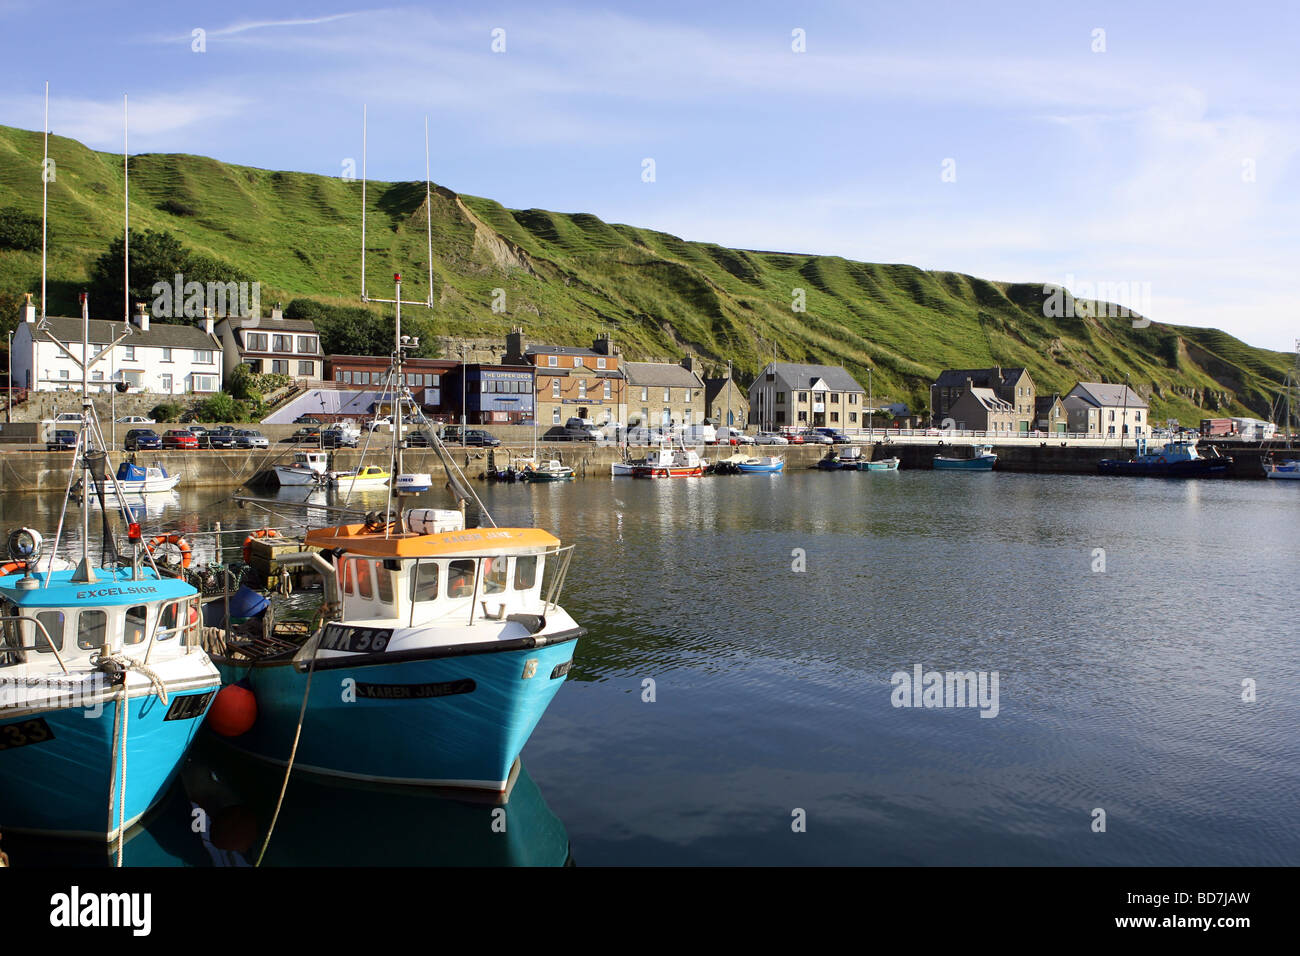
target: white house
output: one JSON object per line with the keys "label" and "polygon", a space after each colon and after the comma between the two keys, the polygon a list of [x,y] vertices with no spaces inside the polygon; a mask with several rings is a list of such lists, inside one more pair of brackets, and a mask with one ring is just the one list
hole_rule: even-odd
{"label": "white house", "polygon": [[252,372],[282,374],[296,378],[320,381],[323,375],[323,355],[318,334],[313,323],[308,320],[284,319],[280,307],[275,307],[269,319],[261,316],[231,316],[223,319],[216,325],[216,332],[224,347],[225,374],[229,375],[238,364],[248,365]]}
{"label": "white house", "polygon": [[[203,328],[185,324],[150,324],[149,315],[141,309],[127,336],[90,370],[91,392],[105,392],[113,381],[125,381],[130,391],[174,395],[220,392],[223,379],[221,343],[214,334],[211,318],[205,319]],[[83,319],[49,316],[39,329],[36,309],[29,299],[20,310],[20,320],[13,334],[11,362],[13,384],[37,391],[80,390],[82,370],[54,341],[57,337],[78,360],[82,357]],[[129,327],[123,322],[92,319],[89,323],[90,353],[92,357]]]}
{"label": "white house", "polygon": [[823,427],[856,430],[866,424],[865,404],[866,392],[843,367],[779,362],[771,362],[761,371],[749,388],[750,422],[764,429]]}
{"label": "white house", "polygon": [[1066,396],[1063,403],[1068,419],[1069,431],[1109,438],[1129,438],[1142,437],[1149,434],[1148,405],[1133,389],[1123,384],[1091,383],[1079,382]]}

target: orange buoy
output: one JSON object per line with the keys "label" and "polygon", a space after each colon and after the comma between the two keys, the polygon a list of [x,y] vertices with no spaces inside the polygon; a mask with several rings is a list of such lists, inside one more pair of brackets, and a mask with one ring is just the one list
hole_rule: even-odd
{"label": "orange buoy", "polygon": [[226,737],[238,737],[252,728],[257,716],[257,705],[255,696],[251,690],[239,684],[232,684],[221,689],[212,703],[207,716],[208,726],[216,733]]}

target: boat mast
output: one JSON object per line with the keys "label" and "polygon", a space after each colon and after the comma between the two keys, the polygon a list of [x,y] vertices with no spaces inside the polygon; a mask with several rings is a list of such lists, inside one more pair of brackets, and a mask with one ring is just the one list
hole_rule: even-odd
{"label": "boat mast", "polygon": [[98,580],[91,565],[89,554],[89,496],[90,472],[88,460],[90,431],[92,414],[88,388],[89,366],[88,295],[83,292],[79,294],[82,316],[82,358],[81,362],[82,378],[82,423],[80,445],[82,468],[81,492],[82,526],[82,557],[71,580],[75,583],[94,583]]}
{"label": "boat mast", "polygon": [[44,154],[42,166],[42,180],[43,184],[42,195],[42,259],[41,282],[41,317],[42,323],[47,316],[46,305],[47,263],[47,239],[49,164],[48,149],[49,125],[48,117],[49,95],[49,84],[46,80],[45,87],[44,130]]}

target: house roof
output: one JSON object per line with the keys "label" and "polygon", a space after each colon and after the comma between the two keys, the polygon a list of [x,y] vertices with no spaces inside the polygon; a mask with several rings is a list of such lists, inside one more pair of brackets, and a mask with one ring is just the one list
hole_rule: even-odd
{"label": "house roof", "polygon": [[982,369],[951,369],[942,371],[935,382],[938,387],[963,387],[970,378],[974,385],[987,388],[994,387],[1012,387],[1026,371],[1024,367],[994,367]]}
{"label": "house roof", "polygon": [[1000,398],[991,389],[975,387],[969,390],[968,394],[976,400],[983,407],[988,411],[999,412],[1013,411],[1013,406]]}
{"label": "house roof", "polygon": [[679,365],[669,363],[625,362],[623,368],[629,384],[634,385],[673,387],[703,388],[703,383],[695,373]]}
{"label": "house roof", "polygon": [[525,356],[541,354],[549,354],[575,356],[609,357],[590,348],[565,346],[529,345],[525,350]]}
{"label": "house roof", "polygon": [[1129,407],[1146,408],[1148,403],[1130,387],[1124,384],[1092,383],[1079,382],[1070,392],[1070,396],[1080,398],[1089,404],[1099,407]]}
{"label": "house roof", "polygon": [[1035,413],[1048,413],[1060,398],[1059,394],[1054,394],[1049,397],[1039,397],[1035,399]]}
{"label": "house roof", "polygon": [[[133,333],[120,344],[124,346],[163,348],[219,349],[220,345],[200,328],[187,324],[167,324],[152,322],[147,333],[132,323]],[[45,331],[33,325],[31,329],[34,340],[51,342],[51,334],[68,345],[80,343],[83,331],[81,318],[49,316],[45,321]],[[89,339],[92,344],[105,345],[122,333],[124,324],[120,322],[91,319],[89,323]]]}
{"label": "house roof", "polygon": [[773,362],[768,365],[755,380],[755,386],[763,381],[765,374],[773,373],[789,387],[810,389],[817,379],[823,381],[830,390],[844,392],[866,392],[843,367],[821,365]]}
{"label": "house roof", "polygon": [[254,316],[249,317],[229,316],[218,321],[218,325],[227,324],[234,330],[266,331],[271,332],[301,332],[316,333],[313,321],[304,319],[276,319]]}
{"label": "house roof", "polygon": [[281,424],[292,424],[297,416],[311,414],[369,416],[377,403],[392,401],[392,391],[361,389],[313,389],[303,393],[262,420],[262,424],[272,425]]}

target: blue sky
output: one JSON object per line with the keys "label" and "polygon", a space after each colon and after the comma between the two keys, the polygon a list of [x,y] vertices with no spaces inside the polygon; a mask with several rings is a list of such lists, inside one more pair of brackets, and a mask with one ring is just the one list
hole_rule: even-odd
{"label": "blue sky", "polygon": [[[0,1],[8,77],[0,96],[0,123],[40,129],[43,81],[51,80],[51,129],[100,149],[121,150],[121,94],[131,95],[131,152],[191,152],[242,164],[340,175],[346,159],[360,160],[361,104],[369,105],[369,175],[388,180],[424,178],[423,118],[430,117],[433,180],[510,206],[575,211],[736,247],[819,253],[965,272],[991,279],[1067,284],[1123,283],[1148,290],[1155,321],[1221,327],[1253,344],[1291,351],[1300,332],[1296,293],[1300,172],[1300,5],[1283,2],[1086,3],[936,2],[568,4],[543,8],[529,3],[374,5],[325,0],[175,4]],[[641,179],[645,158],[655,160],[655,182]],[[194,52],[193,30],[205,30],[205,52]],[[492,52],[495,29],[504,30],[505,52]],[[792,50],[794,30],[803,30],[805,53]]]}

